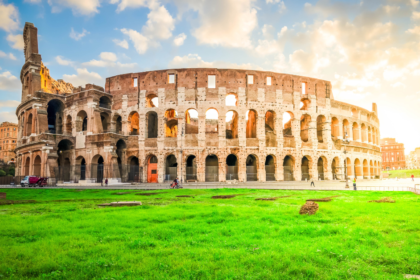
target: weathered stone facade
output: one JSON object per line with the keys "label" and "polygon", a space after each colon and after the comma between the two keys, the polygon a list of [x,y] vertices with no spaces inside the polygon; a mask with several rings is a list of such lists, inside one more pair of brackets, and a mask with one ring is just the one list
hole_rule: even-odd
{"label": "weathered stone facade", "polygon": [[[72,181],[87,180],[95,181],[98,165],[110,166],[104,173],[104,177],[122,181],[137,180],[145,182],[160,182],[178,176],[186,180],[209,181],[224,181],[235,178],[240,181],[293,180],[298,181],[309,178],[330,180],[343,178],[345,170],[349,176],[372,178],[380,175],[381,157],[379,145],[379,124],[376,105],[369,111],[353,105],[333,100],[331,82],[305,77],[261,71],[205,68],[160,70],[119,75],[106,79],[105,88],[89,84],[84,88],[65,87],[72,91],[56,94],[42,90],[41,77],[41,59],[36,42],[36,28],[27,22],[24,30],[26,62],[22,69],[22,102],[16,111],[19,121],[19,132],[17,152],[18,164],[17,172],[22,175],[35,174],[53,176],[56,169],[68,169],[70,174],[62,180]],[[80,169],[89,165],[82,177]],[[38,171],[33,168],[35,162],[41,166]],[[343,145],[343,138],[350,141],[348,145]],[[206,118],[206,114],[212,109],[216,110]],[[230,98],[235,102],[226,102]]]}

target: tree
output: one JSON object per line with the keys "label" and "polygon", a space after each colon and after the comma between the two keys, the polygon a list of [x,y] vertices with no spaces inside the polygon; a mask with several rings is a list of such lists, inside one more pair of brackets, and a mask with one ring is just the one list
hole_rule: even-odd
{"label": "tree", "polygon": [[0,176],[6,176],[6,172],[4,170],[0,170]]}

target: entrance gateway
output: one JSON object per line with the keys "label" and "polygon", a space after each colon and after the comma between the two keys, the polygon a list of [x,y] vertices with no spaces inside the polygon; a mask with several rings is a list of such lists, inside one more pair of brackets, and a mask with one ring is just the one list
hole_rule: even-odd
{"label": "entrance gateway", "polygon": [[155,156],[153,156],[149,158],[148,163],[148,173],[147,182],[150,183],[157,183],[158,181],[157,164],[157,157]]}

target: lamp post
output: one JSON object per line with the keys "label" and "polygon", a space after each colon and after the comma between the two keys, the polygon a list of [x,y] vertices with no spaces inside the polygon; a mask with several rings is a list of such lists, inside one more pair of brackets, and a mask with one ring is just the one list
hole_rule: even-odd
{"label": "lamp post", "polygon": [[[344,151],[343,152],[345,156],[347,153],[347,152],[346,148],[350,141],[347,138],[347,133],[346,131],[345,137],[342,142],[344,147]],[[344,166],[345,170],[345,176],[346,184],[345,188],[349,188],[348,182],[347,167],[347,163],[346,161]],[[345,158],[345,162],[346,160],[348,158]]]}
{"label": "lamp post", "polygon": [[180,178],[181,184],[182,186],[183,180],[183,164],[182,166],[183,158],[183,142],[184,130],[184,126],[182,126],[181,135],[181,145],[180,156],[181,172],[181,178]]}

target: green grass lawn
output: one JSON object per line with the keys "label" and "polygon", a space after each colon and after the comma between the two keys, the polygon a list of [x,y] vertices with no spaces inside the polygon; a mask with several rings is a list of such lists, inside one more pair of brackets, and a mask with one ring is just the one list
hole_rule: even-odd
{"label": "green grass lawn", "polygon": [[420,176],[420,169],[415,169],[417,170],[400,170],[384,171],[385,173],[389,173],[389,177],[387,178],[411,178],[411,175],[413,175],[417,178],[419,178]]}
{"label": "green grass lawn", "polygon": [[[244,279],[403,279],[403,274],[420,274],[420,196],[407,192],[380,192],[240,190],[225,189],[217,190],[166,190],[155,196],[140,196],[133,193],[119,196],[110,194],[117,191],[105,190],[86,190],[82,191],[55,189],[9,189],[0,191],[6,192],[9,200],[36,200],[35,204],[0,205],[0,279]],[[306,199],[328,197],[339,195],[330,202],[320,202],[318,214],[311,216],[302,216],[297,213]],[[96,204],[124,200],[140,200],[144,205],[136,207],[100,208]],[[388,196],[396,200],[393,204],[367,202]],[[211,195],[244,194],[230,199],[214,200]],[[254,198],[286,196],[292,196],[274,201],[256,201]],[[190,198],[178,198],[177,195],[194,195]],[[136,191],[142,193],[151,191]]]}

